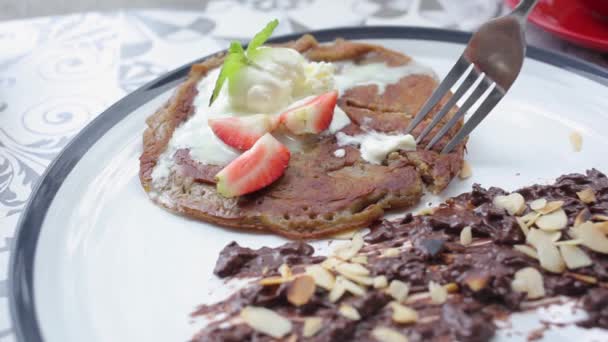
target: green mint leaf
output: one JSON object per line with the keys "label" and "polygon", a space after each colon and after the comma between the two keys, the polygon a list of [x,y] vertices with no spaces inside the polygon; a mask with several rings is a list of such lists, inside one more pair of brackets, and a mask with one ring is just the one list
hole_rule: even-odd
{"label": "green mint leaf", "polygon": [[266,27],[256,34],[250,42],[247,48],[247,56],[252,59],[255,54],[257,49],[263,45],[270,37],[277,26],[278,26],[279,22],[276,18],[266,25]]}
{"label": "green mint leaf", "polygon": [[212,93],[209,104],[210,106],[215,100],[219,94],[223,85],[226,80],[230,78],[234,75],[244,66],[248,63],[243,49],[241,44],[237,41],[233,41],[230,45],[227,56],[226,56],[221,70]]}

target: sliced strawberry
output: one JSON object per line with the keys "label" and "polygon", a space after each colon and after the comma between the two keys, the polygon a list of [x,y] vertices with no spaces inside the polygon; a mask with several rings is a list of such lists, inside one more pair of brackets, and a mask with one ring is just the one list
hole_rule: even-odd
{"label": "sliced strawberry", "polygon": [[218,193],[225,197],[234,197],[253,192],[269,185],[279,178],[284,172],[288,164],[290,157],[290,151],[270,134],[268,133],[263,136],[254,144],[252,148],[245,152],[220,171],[216,176]]}
{"label": "sliced strawberry", "polygon": [[212,118],[208,119],[208,123],[214,134],[226,144],[240,150],[247,150],[253,146],[257,140],[265,134],[274,130],[278,124],[276,117],[264,114],[257,114],[255,115],[236,117],[230,117]]}
{"label": "sliced strawberry", "polygon": [[338,91],[333,91],[318,96],[303,104],[293,108],[281,114],[281,121],[286,127],[290,131],[295,134],[317,134],[328,128],[331,123],[338,95]]}

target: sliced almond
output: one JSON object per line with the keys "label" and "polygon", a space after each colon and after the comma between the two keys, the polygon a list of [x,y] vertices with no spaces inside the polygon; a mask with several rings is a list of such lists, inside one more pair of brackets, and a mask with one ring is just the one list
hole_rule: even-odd
{"label": "sliced almond", "polygon": [[292,325],[291,321],[269,309],[263,307],[247,306],[241,310],[240,315],[244,322],[252,328],[257,331],[275,338],[281,338],[288,334],[292,329]]}
{"label": "sliced almond", "polygon": [[371,336],[375,339],[380,342],[408,342],[408,338],[404,335],[397,331],[391,328],[379,326],[374,328],[371,333]]}
{"label": "sliced almond", "polygon": [[348,260],[358,254],[364,244],[363,236],[358,231],[353,237],[351,241],[339,247],[334,250],[334,255],[343,260]]}
{"label": "sliced almond", "polygon": [[361,276],[366,276],[370,274],[370,271],[362,265],[354,263],[343,263],[336,266],[336,271],[340,273],[344,273]]}
{"label": "sliced almond", "polygon": [[341,284],[340,285],[347,291],[356,296],[363,296],[366,292],[365,288],[364,288],[349,280],[344,277],[340,276],[336,277],[336,282]]}
{"label": "sliced almond", "polygon": [[335,257],[329,257],[325,259],[320,265],[326,269],[331,271],[335,271],[338,264],[344,263],[344,261]]}
{"label": "sliced almond", "polygon": [[313,277],[309,275],[302,275],[297,277],[288,285],[287,294],[287,298],[290,303],[296,306],[300,306],[308,303],[314,294],[316,288],[315,281]]}
{"label": "sliced almond", "polygon": [[447,300],[448,296],[448,291],[444,287],[433,281],[430,281],[428,285],[429,293],[431,298],[431,302],[434,304],[442,304]]}
{"label": "sliced almond", "polygon": [[493,203],[495,207],[503,209],[507,211],[511,215],[520,215],[525,209],[525,201],[522,195],[515,192],[505,196],[503,195],[496,196],[493,200]]}
{"label": "sliced almond", "polygon": [[590,276],[577,273],[569,272],[565,274],[577,280],[590,284],[597,284],[598,282],[597,278]]}
{"label": "sliced almond", "polygon": [[346,290],[342,282],[336,280],[335,284],[334,285],[329,293],[328,298],[330,302],[334,303],[338,301],[346,292]]}
{"label": "sliced almond", "polygon": [[535,223],[537,227],[541,229],[550,231],[555,230],[560,230],[566,227],[568,223],[568,219],[564,210],[560,208],[547,214],[542,215],[537,219]]}
{"label": "sliced almond", "polygon": [[368,263],[368,259],[367,256],[363,255],[358,255],[354,257],[349,260],[354,263],[356,263],[364,265]]}
{"label": "sliced almond", "polygon": [[513,248],[518,251],[532,258],[537,259],[538,259],[538,255],[535,249],[527,245],[520,244],[518,245],[514,245]]}
{"label": "sliced almond", "polygon": [[547,240],[551,242],[557,242],[561,237],[561,231],[545,231],[538,229],[531,229],[529,233],[526,237],[526,242],[531,245],[538,249],[538,247],[543,240]]}
{"label": "sliced almond", "polygon": [[402,305],[397,302],[391,302],[390,305],[393,311],[392,318],[394,322],[402,324],[407,324],[414,323],[418,320],[418,315],[416,311],[409,307]]}
{"label": "sliced almond", "polygon": [[534,224],[537,219],[541,216],[541,214],[536,212],[532,211],[521,217],[521,218],[526,224],[529,227]]}
{"label": "sliced almond", "polygon": [[387,293],[397,301],[399,302],[403,302],[407,297],[409,293],[409,285],[406,283],[399,280],[395,280],[391,281],[387,290]]}
{"label": "sliced almond", "polygon": [[579,212],[575,218],[574,223],[574,227],[576,227],[585,222],[590,220],[591,218],[591,214],[589,210],[590,209],[585,208]]}
{"label": "sliced almond", "polygon": [[529,232],[529,227],[525,221],[522,217],[515,217],[516,221],[518,224],[524,235],[526,237]]}
{"label": "sliced almond", "polygon": [[575,269],[592,265],[592,261],[589,257],[583,250],[576,246],[572,245],[560,245],[559,249],[568,269]]}
{"label": "sliced almond", "polygon": [[537,210],[537,212],[541,213],[542,215],[546,215],[551,213],[563,207],[564,201],[550,201],[552,202],[547,202],[545,206],[544,207]]}
{"label": "sliced almond", "polygon": [[514,278],[511,284],[513,290],[517,292],[522,292],[526,293],[528,299],[534,299],[541,298],[545,296],[545,292],[542,275],[539,271],[532,267],[527,267],[520,270],[515,273]]}
{"label": "sliced almond", "polygon": [[288,264],[282,264],[278,269],[280,275],[285,278],[289,278],[293,276],[291,269]]}
{"label": "sliced almond", "polygon": [[472,242],[472,228],[469,226],[467,226],[463,228],[460,233],[460,243],[464,246],[469,246]]}
{"label": "sliced almond", "polygon": [[569,139],[573,149],[576,152],[580,152],[582,149],[582,136],[578,131],[574,131],[569,135]]}
{"label": "sliced almond", "polygon": [[359,230],[351,230],[349,231],[345,231],[335,234],[331,236],[333,239],[342,240],[351,240],[358,231]]}
{"label": "sliced almond", "polygon": [[388,282],[386,276],[382,275],[374,278],[373,279],[373,287],[377,289],[380,289],[385,288],[388,286]]}
{"label": "sliced almond", "polygon": [[580,245],[582,242],[582,240],[578,239],[574,239],[570,240],[564,240],[555,242],[554,245],[559,246],[567,245],[569,246],[573,246]]}
{"label": "sliced almond", "polygon": [[397,248],[387,248],[382,252],[382,256],[387,257],[395,257],[399,256],[400,252],[401,251]]}
{"label": "sliced almond", "polygon": [[540,198],[535,200],[534,199],[531,203],[530,201],[530,208],[533,210],[537,211],[545,207],[547,203],[547,200],[544,198]]}
{"label": "sliced almond", "polygon": [[278,285],[291,281],[292,279],[279,276],[272,276],[274,277],[269,277],[261,279],[259,282],[260,285],[265,286],[269,286]]}
{"label": "sliced almond", "polygon": [[304,320],[304,322],[302,332],[303,337],[308,338],[315,336],[321,329],[323,325],[323,321],[322,318],[316,317],[309,317]]}
{"label": "sliced almond", "polygon": [[555,273],[560,273],[565,270],[566,266],[557,247],[553,243],[549,241],[545,241],[539,245],[537,249],[538,257],[541,267],[546,270]]}
{"label": "sliced almond", "polygon": [[582,240],[582,245],[583,245],[598,253],[608,254],[608,239],[604,233],[596,226],[592,222],[588,221],[572,229],[576,238]]}
{"label": "sliced almond", "polygon": [[602,221],[604,222],[600,222],[594,223],[594,226],[605,234],[608,234],[608,221]]}
{"label": "sliced almond", "polygon": [[338,310],[342,316],[354,321],[357,321],[361,319],[361,317],[358,311],[352,306],[344,304],[342,304],[339,308]]}
{"label": "sliced almond", "polygon": [[327,289],[325,290],[330,290],[333,288],[335,281],[335,277],[331,272],[319,265],[312,265],[306,267],[306,273],[311,276],[314,280],[315,284],[320,287]]}
{"label": "sliced almond", "polygon": [[593,220],[602,221],[608,221],[608,215],[605,215],[597,214],[592,216]]}
{"label": "sliced almond", "polygon": [[461,169],[459,173],[459,178],[463,180],[466,179],[470,178],[472,175],[472,169],[470,165],[467,161],[463,161]]}
{"label": "sliced almond", "polygon": [[582,202],[587,204],[596,202],[596,196],[594,190],[591,188],[585,188],[584,190],[577,192],[577,195]]}

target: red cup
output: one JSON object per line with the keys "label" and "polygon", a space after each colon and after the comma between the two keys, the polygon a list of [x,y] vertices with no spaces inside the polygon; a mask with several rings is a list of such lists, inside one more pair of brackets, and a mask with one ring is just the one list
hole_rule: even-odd
{"label": "red cup", "polygon": [[589,9],[595,14],[604,17],[608,17],[608,0],[581,0],[581,1],[585,7]]}

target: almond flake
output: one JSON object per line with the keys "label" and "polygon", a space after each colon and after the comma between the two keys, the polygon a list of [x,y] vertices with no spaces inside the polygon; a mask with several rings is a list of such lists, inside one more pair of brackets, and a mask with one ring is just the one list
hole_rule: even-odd
{"label": "almond flake", "polygon": [[545,241],[539,245],[537,249],[538,257],[541,267],[548,271],[555,273],[560,273],[565,270],[566,266],[556,246],[552,242],[548,241]]}
{"label": "almond flake", "polygon": [[363,296],[366,292],[365,288],[364,288],[349,280],[344,277],[340,276],[336,277],[336,282],[340,284],[346,291],[356,296]]}
{"label": "almond flake", "polygon": [[397,302],[392,302],[389,304],[393,310],[392,319],[395,323],[406,324],[414,323],[418,320],[418,315],[416,311],[409,307],[402,305]]}
{"label": "almond flake", "polygon": [[540,198],[530,202],[530,208],[533,210],[537,211],[543,208],[547,205],[547,200],[544,198]]}
{"label": "almond flake", "polygon": [[518,215],[522,213],[525,209],[525,201],[522,195],[515,192],[505,196],[501,195],[497,196],[493,199],[493,203],[495,207],[506,210],[510,215]]}
{"label": "almond flake", "polygon": [[321,318],[317,317],[309,317],[304,320],[304,323],[302,333],[303,337],[308,338],[315,336],[321,329],[323,325],[323,321]]}
{"label": "almond flake", "polygon": [[433,281],[430,281],[428,285],[429,292],[431,297],[431,302],[434,304],[442,304],[447,300],[448,296],[448,291],[444,287]]}
{"label": "almond flake", "polygon": [[542,240],[547,240],[552,243],[558,241],[561,237],[561,231],[545,231],[538,229],[530,229],[529,233],[526,237],[526,242],[531,245],[538,249],[538,246],[544,241]]}
{"label": "almond flake", "polygon": [[555,242],[554,245],[559,246],[565,246],[563,245],[573,246],[580,245],[582,242],[582,240],[578,239],[574,239],[570,240],[564,240]]}
{"label": "almond flake", "polygon": [[345,294],[346,290],[341,282],[336,282],[335,284],[329,293],[328,298],[330,302],[334,303],[336,302]]}
{"label": "almond flake", "polygon": [[524,235],[526,237],[529,232],[529,227],[526,223],[522,217],[515,217],[516,221],[518,224]]}
{"label": "almond flake", "polygon": [[356,263],[365,265],[366,263],[367,265],[367,256],[363,255],[358,255],[354,257],[349,261]]}
{"label": "almond flake", "polygon": [[345,244],[338,247],[334,251],[334,255],[343,260],[348,260],[358,254],[364,244],[363,236],[358,231],[353,237],[351,241]]}
{"label": "almond flake", "polygon": [[582,149],[582,136],[579,132],[575,131],[574,131],[570,134],[569,139],[574,151],[576,152],[580,152]]}
{"label": "almond flake", "polygon": [[597,284],[598,280],[594,277],[576,273],[568,272],[566,275],[583,282],[590,284]]}
{"label": "almond flake", "polygon": [[399,280],[392,280],[387,290],[387,293],[392,296],[395,300],[399,302],[403,302],[407,297],[409,292],[409,285],[406,283]]}
{"label": "almond flake", "polygon": [[545,292],[542,275],[538,270],[532,267],[527,267],[522,269],[521,269],[515,273],[514,278],[511,284],[513,290],[517,292],[522,292],[526,293],[528,299],[534,299],[541,298],[545,296]]}
{"label": "almond flake", "polygon": [[566,227],[568,223],[568,219],[564,210],[560,208],[560,209],[554,211],[543,215],[537,219],[535,223],[537,227],[543,230],[549,230],[547,231],[556,230],[560,230]]}
{"label": "almond flake", "polygon": [[374,278],[373,279],[373,287],[377,289],[386,288],[388,285],[388,281],[386,277],[387,276],[382,275]]}
{"label": "almond flake", "polygon": [[269,286],[278,285],[291,281],[291,279],[278,276],[274,276],[270,277],[264,278],[259,281],[259,284],[263,286]]}
{"label": "almond flake", "polygon": [[467,226],[463,228],[460,233],[460,243],[464,246],[469,246],[472,242],[472,230],[470,226]]}
{"label": "almond flake", "polygon": [[472,169],[470,165],[467,161],[463,161],[461,169],[459,173],[459,178],[462,180],[470,178],[472,175]]}
{"label": "almond flake", "polygon": [[529,227],[534,224],[536,220],[542,215],[536,212],[529,212],[529,213],[521,217],[521,218],[526,224]]}
{"label": "almond flake", "polygon": [[334,257],[329,257],[325,259],[320,265],[324,268],[331,271],[335,271],[338,264],[344,263],[344,261]]}
{"label": "almond flake", "polygon": [[582,240],[581,244],[589,248],[594,251],[599,253],[608,254],[608,239],[604,233],[596,226],[592,222],[588,221],[576,227],[571,230],[574,234],[576,238]]}
{"label": "almond flake", "polygon": [[290,267],[286,264],[282,264],[278,269],[280,275],[284,278],[291,278],[293,275]]}
{"label": "almond flake", "polygon": [[585,222],[591,219],[591,215],[590,211],[586,208],[585,208],[579,212],[576,217],[574,223],[574,227],[576,227]]}
{"label": "almond flake", "polygon": [[530,257],[538,260],[538,255],[535,249],[527,245],[520,244],[518,245],[514,245],[513,248],[518,251]]}
{"label": "almond flake", "polygon": [[319,265],[312,265],[306,267],[306,274],[310,275],[314,280],[316,285],[323,288],[327,290],[331,290],[334,286],[335,280],[334,275],[326,269]]}
{"label": "almond flake", "polygon": [[358,231],[359,230],[349,230],[351,231],[346,231],[340,232],[331,236],[331,238],[339,240],[351,240]]}
{"label": "almond flake", "polygon": [[537,211],[538,212],[544,215],[550,214],[551,213],[563,207],[564,201],[550,201],[552,202],[547,202],[545,206]]}
{"label": "almond flake", "polygon": [[585,188],[585,189],[576,193],[578,197],[582,202],[587,204],[591,203],[596,202],[596,196],[594,190],[591,188]]}
{"label": "almond flake", "polygon": [[263,307],[247,306],[241,310],[240,315],[244,322],[249,325],[252,329],[275,338],[281,338],[288,334],[292,329],[292,325],[291,321],[278,314],[273,311]]}
{"label": "almond flake", "polygon": [[372,286],[373,284],[373,278],[372,278],[368,276],[360,276],[347,273],[341,273],[341,275],[347,279],[355,282],[358,284],[365,286]]}
{"label": "almond flake", "polygon": [[559,248],[562,256],[565,262],[568,269],[575,269],[592,265],[592,261],[589,257],[583,250],[576,246],[570,245],[560,245]]}
{"label": "almond flake", "polygon": [[593,219],[599,221],[608,221],[608,215],[605,215],[597,214],[592,216]]}
{"label": "almond flake", "polygon": [[339,311],[341,315],[351,320],[356,321],[360,320],[362,318],[361,317],[358,311],[353,307],[349,305],[342,304],[339,308],[338,312]]}
{"label": "almond flake", "polygon": [[377,327],[372,330],[371,334],[373,338],[380,342],[408,342],[408,338],[396,330],[386,327]]}
{"label": "almond flake", "polygon": [[389,249],[385,249],[382,253],[382,256],[387,257],[395,257],[399,256],[400,252],[401,251],[397,248],[387,248]]}
{"label": "almond flake", "polygon": [[336,271],[342,274],[343,273],[361,276],[365,276],[369,275],[370,271],[362,265],[354,263],[341,263],[343,264],[338,264],[336,267]]}
{"label": "almond flake", "polygon": [[287,298],[290,303],[296,306],[300,306],[306,304],[311,299],[314,294],[316,288],[315,281],[313,277],[309,275],[303,275],[295,278],[289,285],[287,291]]}

